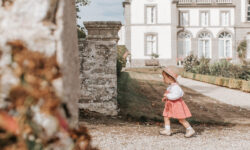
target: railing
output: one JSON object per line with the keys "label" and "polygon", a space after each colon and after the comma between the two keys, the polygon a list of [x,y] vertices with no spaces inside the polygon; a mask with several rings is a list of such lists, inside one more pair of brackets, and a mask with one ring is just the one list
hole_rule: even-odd
{"label": "railing", "polygon": [[233,3],[233,1],[231,0],[216,0],[217,3],[224,4]]}
{"label": "railing", "polygon": [[196,0],[196,3],[199,4],[211,4],[212,2],[212,0]]}
{"label": "railing", "polygon": [[233,0],[179,0],[179,4],[190,4],[194,3],[201,4],[210,4],[214,3],[223,4],[232,4],[233,2]]}
{"label": "railing", "polygon": [[179,4],[191,4],[193,0],[179,0]]}

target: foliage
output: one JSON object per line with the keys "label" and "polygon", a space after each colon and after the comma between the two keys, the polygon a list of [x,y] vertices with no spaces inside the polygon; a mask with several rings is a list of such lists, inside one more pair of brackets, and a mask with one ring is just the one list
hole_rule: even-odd
{"label": "foliage", "polygon": [[86,34],[81,28],[77,28],[78,39],[84,38],[82,39],[86,38]]}
{"label": "foliage", "polygon": [[243,41],[239,44],[238,49],[237,47],[238,56],[243,64],[244,62],[245,64],[245,60],[247,53],[247,41],[245,40]]}
{"label": "foliage", "polygon": [[[76,8],[76,12],[79,13],[80,11],[80,7],[85,6],[91,3],[89,2],[92,0],[76,0],[75,2]],[[80,19],[82,18],[77,14],[77,18]]]}
{"label": "foliage", "polygon": [[208,59],[204,57],[199,60],[199,65],[195,66],[194,69],[196,73],[203,74],[210,74],[209,65],[210,59]]}
{"label": "foliage", "polygon": [[194,56],[193,54],[188,56],[184,59],[183,66],[184,64],[184,70],[188,72],[192,72],[195,73],[194,66],[200,65],[199,64],[199,62],[197,56]]}
{"label": "foliage", "polygon": [[151,55],[152,59],[160,58],[159,57],[159,55],[155,53],[152,53]]}
{"label": "foliage", "polygon": [[219,61],[214,63],[209,66],[210,73],[211,75],[220,76],[227,77],[231,76],[229,74],[230,69],[232,66],[232,64],[228,61],[224,59],[223,59]]}
{"label": "foliage", "polygon": [[212,63],[210,63],[210,60],[205,58],[202,58],[198,60],[195,56],[191,55],[184,59],[184,69],[186,72],[190,72],[200,74],[204,74],[208,75],[219,76],[229,78],[239,79],[246,80],[250,80],[250,65],[244,65],[246,64],[239,65],[230,63],[230,61],[226,59],[222,59],[216,62]]}
{"label": "foliage", "polygon": [[124,46],[117,46],[117,75],[119,76],[121,72],[122,68],[126,66],[126,59],[123,57],[124,55],[127,51],[126,47]]}

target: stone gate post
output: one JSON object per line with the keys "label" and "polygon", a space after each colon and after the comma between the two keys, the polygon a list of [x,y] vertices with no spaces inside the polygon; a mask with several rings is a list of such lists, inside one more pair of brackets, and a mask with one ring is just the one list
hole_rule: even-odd
{"label": "stone gate post", "polygon": [[81,92],[81,97],[79,101],[79,108],[82,109],[100,113],[106,115],[110,115],[112,116],[117,115],[118,111],[117,104],[117,75],[116,71],[117,47],[117,43],[119,39],[118,32],[121,26],[121,22],[83,22],[88,32],[87,38],[82,44],[83,48],[80,48],[80,66]]}

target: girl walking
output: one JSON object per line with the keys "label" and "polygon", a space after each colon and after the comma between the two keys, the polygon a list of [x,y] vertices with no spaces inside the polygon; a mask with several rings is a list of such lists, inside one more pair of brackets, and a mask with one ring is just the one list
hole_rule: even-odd
{"label": "girl walking", "polygon": [[173,118],[178,119],[181,124],[186,128],[186,132],[185,137],[188,137],[186,138],[193,136],[195,133],[194,129],[191,126],[186,120],[186,118],[188,118],[192,116],[189,110],[189,109],[185,103],[182,99],[184,93],[180,86],[178,85],[177,80],[177,75],[169,69],[165,68],[162,72],[164,83],[169,84],[169,86],[166,91],[162,100],[164,103],[165,101],[165,107],[163,113],[165,128],[165,129],[159,132],[161,133],[159,134],[171,136],[170,122],[170,118]]}

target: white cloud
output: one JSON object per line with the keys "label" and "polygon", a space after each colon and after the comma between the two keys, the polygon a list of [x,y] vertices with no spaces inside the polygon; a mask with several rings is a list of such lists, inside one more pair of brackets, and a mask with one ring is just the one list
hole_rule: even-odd
{"label": "white cloud", "polygon": [[119,21],[123,22],[124,21],[123,12],[122,1],[124,0],[92,0],[90,4],[90,5],[80,8],[81,12],[78,14],[81,18],[82,19],[78,19],[78,24],[82,25],[83,21]]}

